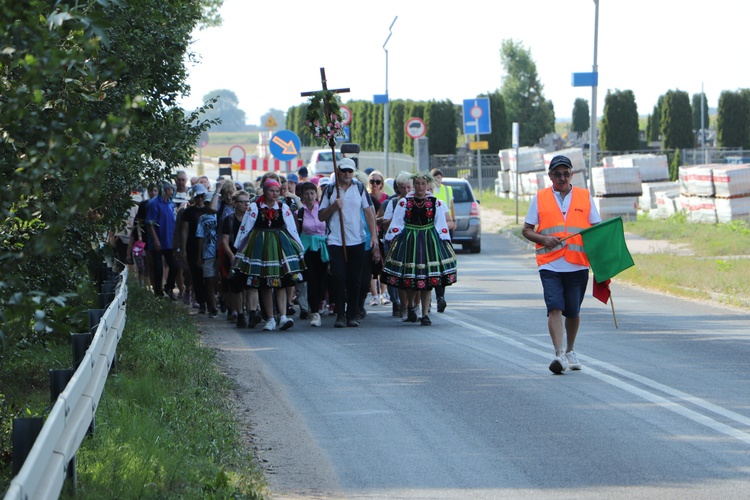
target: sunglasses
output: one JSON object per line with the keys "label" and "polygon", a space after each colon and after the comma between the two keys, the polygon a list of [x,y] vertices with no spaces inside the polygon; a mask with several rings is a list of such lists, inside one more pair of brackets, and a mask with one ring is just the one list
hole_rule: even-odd
{"label": "sunglasses", "polygon": [[378,185],[382,184],[382,180],[376,179],[372,179],[369,181],[371,184],[375,184]]}
{"label": "sunglasses", "polygon": [[572,172],[568,171],[564,172],[554,172],[550,174],[552,176],[557,179],[566,178],[570,178],[573,174]]}

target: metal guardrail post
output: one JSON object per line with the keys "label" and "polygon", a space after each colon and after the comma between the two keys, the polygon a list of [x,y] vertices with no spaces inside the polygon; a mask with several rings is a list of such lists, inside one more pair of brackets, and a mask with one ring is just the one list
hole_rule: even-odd
{"label": "metal guardrail post", "polygon": [[12,475],[14,476],[18,474],[31,450],[37,437],[42,429],[44,421],[42,417],[30,417],[28,418],[17,418],[13,419],[12,437],[12,448],[13,452],[12,465]]}

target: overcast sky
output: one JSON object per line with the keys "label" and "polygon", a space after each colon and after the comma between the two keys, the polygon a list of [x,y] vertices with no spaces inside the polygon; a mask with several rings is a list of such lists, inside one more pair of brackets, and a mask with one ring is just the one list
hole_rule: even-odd
{"label": "overcast sky", "polygon": [[[591,87],[571,87],[571,73],[593,71],[595,5],[593,0],[515,0],[480,0],[445,3],[419,0],[278,1],[224,0],[222,26],[195,32],[192,49],[202,61],[190,69],[191,95],[181,103],[190,109],[199,106],[208,92],[226,87],[235,92],[249,124],[259,124],[260,116],[272,108],[283,110],[306,101],[299,92],[321,89],[320,68],[325,67],[329,88],[351,88],[342,100],[368,100],[386,91],[386,53],[383,48],[393,19],[398,15],[388,46],[388,89],[391,99],[436,100],[450,99],[454,104],[500,87],[503,76],[499,47],[505,38],[522,42],[535,61],[545,97],[554,103],[557,118],[570,118],[575,98],[592,99]],[[750,4],[736,0],[715,0],[709,3],[662,0],[600,0],[598,46],[599,83],[596,114],[601,115],[607,89],[633,90],[640,115],[650,114],[659,96],[673,89],[699,94],[702,84],[710,107],[716,107],[721,91],[750,87],[750,67],[747,61]]]}

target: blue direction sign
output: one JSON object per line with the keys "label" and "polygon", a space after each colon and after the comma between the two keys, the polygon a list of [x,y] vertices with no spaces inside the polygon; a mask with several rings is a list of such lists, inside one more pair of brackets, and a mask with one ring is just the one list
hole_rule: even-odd
{"label": "blue direction sign", "polygon": [[485,135],[491,133],[490,109],[489,98],[477,98],[473,99],[465,99],[463,102],[463,124],[464,134],[469,135]]}
{"label": "blue direction sign", "polygon": [[576,87],[583,86],[598,86],[598,72],[590,72],[586,73],[572,73],[572,86]]}
{"label": "blue direction sign", "polygon": [[301,142],[298,136],[293,132],[289,130],[280,130],[273,135],[270,141],[269,148],[271,154],[280,161],[291,161],[299,155],[301,148]]}

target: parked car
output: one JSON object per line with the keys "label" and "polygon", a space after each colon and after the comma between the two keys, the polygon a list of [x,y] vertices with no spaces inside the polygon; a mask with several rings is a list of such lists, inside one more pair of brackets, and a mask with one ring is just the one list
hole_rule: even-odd
{"label": "parked car", "polygon": [[[333,173],[333,154],[330,148],[328,149],[320,149],[314,150],[311,156],[311,159],[307,166],[309,174],[312,176],[327,176]],[[342,153],[338,150],[335,151],[337,164],[343,157]]]}
{"label": "parked car", "polygon": [[453,197],[456,227],[453,232],[452,240],[454,244],[461,244],[463,249],[469,249],[471,253],[480,253],[481,249],[481,222],[479,202],[474,195],[471,184],[465,179],[444,177],[442,183],[451,187],[453,192]]}

